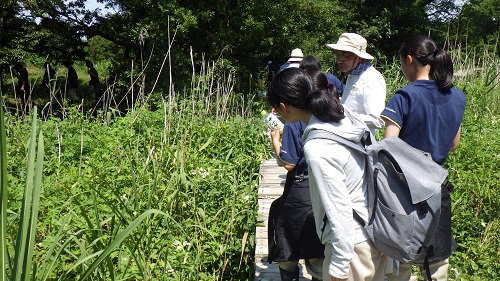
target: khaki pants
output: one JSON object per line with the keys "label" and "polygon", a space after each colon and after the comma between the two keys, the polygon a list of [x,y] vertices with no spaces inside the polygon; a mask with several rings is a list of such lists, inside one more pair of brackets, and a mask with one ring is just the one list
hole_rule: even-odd
{"label": "khaki pants", "polygon": [[[354,244],[354,255],[350,262],[348,281],[382,281],[384,278],[384,273],[386,257],[383,253],[374,247],[371,242],[367,241]],[[328,271],[330,259],[331,259],[332,248],[331,244],[325,244],[325,258],[323,266],[323,280],[330,280],[331,277]]]}
{"label": "khaki pants", "polygon": [[[429,268],[431,272],[431,277],[433,281],[444,281],[448,280],[448,259],[442,261],[434,262],[429,264]],[[399,263],[399,275],[388,274],[386,278],[390,281],[406,281],[410,280],[411,274],[411,265],[404,263]],[[421,275],[424,276],[424,280],[427,280],[425,271],[422,265],[419,265]]]}
{"label": "khaki pants", "polygon": [[[429,268],[431,272],[431,277],[433,281],[446,281],[449,262],[448,264],[448,259],[442,261],[434,262],[429,264]],[[399,265],[399,275],[388,274],[387,277],[389,281],[409,281],[411,277],[412,270],[410,265],[401,263]],[[418,265],[422,276],[424,276],[424,280],[426,280],[426,274],[424,269],[422,265]]]}

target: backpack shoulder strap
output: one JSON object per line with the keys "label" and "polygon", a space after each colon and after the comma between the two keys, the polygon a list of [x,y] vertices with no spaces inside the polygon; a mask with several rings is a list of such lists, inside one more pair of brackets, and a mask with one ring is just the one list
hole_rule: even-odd
{"label": "backpack shoulder strap", "polygon": [[352,141],[342,137],[332,132],[331,132],[324,130],[319,129],[315,129],[310,131],[304,142],[304,144],[308,141],[314,139],[327,139],[335,141],[341,144],[351,148],[357,151],[366,155],[367,154],[362,143],[356,143]]}
{"label": "backpack shoulder strap", "polygon": [[[304,145],[308,141],[314,139],[327,139],[335,141],[341,144],[351,148],[365,155],[366,158],[368,158],[368,155],[362,143],[356,143],[352,141],[342,137],[332,132],[327,131],[319,129],[315,129],[310,131],[304,142]],[[366,224],[359,214],[353,209],[353,218],[364,228]],[[370,135],[367,136],[364,136],[363,142],[366,143],[366,139],[368,138],[371,145],[371,139],[369,139]],[[326,213],[324,218],[326,220]],[[368,133],[369,135],[369,130]]]}

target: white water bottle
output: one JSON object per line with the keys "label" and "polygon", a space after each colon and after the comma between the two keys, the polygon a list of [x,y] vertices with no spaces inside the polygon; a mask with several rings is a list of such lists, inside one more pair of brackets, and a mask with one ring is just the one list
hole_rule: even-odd
{"label": "white water bottle", "polygon": [[280,130],[280,133],[282,133],[284,125],[283,124],[279,119],[276,114],[272,113],[273,112],[268,113],[267,111],[263,110],[260,114],[264,117],[264,121],[267,126],[272,130],[274,130],[278,128],[279,126]]}

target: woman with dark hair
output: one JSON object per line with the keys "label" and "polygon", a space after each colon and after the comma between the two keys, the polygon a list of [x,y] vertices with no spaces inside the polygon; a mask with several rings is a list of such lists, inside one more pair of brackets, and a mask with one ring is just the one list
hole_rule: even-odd
{"label": "woman with dark hair", "polygon": [[308,168],[303,152],[302,135],[307,125],[300,121],[286,122],[281,135],[278,129],[272,130],[270,134],[273,146],[278,159],[284,168],[288,171],[285,183],[283,194],[271,204],[269,214],[268,239],[269,253],[268,262],[278,262],[279,266],[281,281],[288,281],[299,280],[300,273],[297,265],[300,259],[303,259],[308,273],[312,276],[312,280],[323,280],[323,268],[324,246],[319,239],[316,230],[309,187]]}
{"label": "woman with dark hair", "polygon": [[[386,125],[385,138],[397,136],[412,146],[423,151],[430,153],[434,161],[440,165],[444,165],[449,152],[454,152],[460,141],[461,124],[466,104],[466,98],[462,91],[453,87],[452,81],[453,71],[453,64],[450,56],[442,49],[437,47],[435,43],[431,38],[424,36],[416,36],[403,43],[399,51],[399,58],[404,75],[410,84],[398,90],[390,100],[381,115]],[[447,280],[448,258],[456,245],[451,232],[451,206],[450,193],[454,186],[450,184],[443,187],[442,192],[441,214],[438,229],[433,241],[433,253],[429,260],[431,273],[433,280]],[[389,280],[410,280],[411,268],[406,264],[400,264],[399,275],[389,275]]]}
{"label": "woman with dark hair", "polygon": [[[366,184],[364,175],[365,163],[364,155],[351,151],[351,149],[332,140],[322,139],[311,139],[304,144],[303,151],[308,167],[308,175],[310,186],[310,193],[317,234],[325,247],[323,269],[323,280],[383,280],[383,271],[386,257],[372,245],[365,230],[353,218],[353,210],[360,214],[363,219],[367,220],[368,212],[366,198]],[[323,130],[356,142],[360,141],[367,127],[359,117],[343,107],[340,101],[328,91],[328,81],[325,73],[317,69],[304,71],[300,69],[292,68],[284,70],[272,79],[268,92],[268,101],[287,122],[295,122],[300,121],[307,125],[302,137],[304,141],[312,130]]]}
{"label": "woman with dark hair", "polygon": [[[321,64],[319,60],[314,56],[306,56],[301,62],[299,66],[299,68],[306,70],[309,69],[317,69],[321,70]],[[335,87],[336,91],[335,90],[337,96],[341,97],[344,90],[344,86],[345,86],[335,75],[328,73],[326,73],[327,78],[329,83],[333,85]]]}

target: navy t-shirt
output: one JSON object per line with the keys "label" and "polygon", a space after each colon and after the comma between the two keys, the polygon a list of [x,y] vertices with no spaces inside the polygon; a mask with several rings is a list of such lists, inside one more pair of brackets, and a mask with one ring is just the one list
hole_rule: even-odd
{"label": "navy t-shirt", "polygon": [[302,144],[301,138],[304,131],[307,126],[303,122],[298,121],[294,123],[285,123],[282,135],[282,139],[281,148],[279,155],[281,159],[288,164],[295,165],[296,169],[298,173],[307,172],[307,164],[303,153]]}
{"label": "navy t-shirt", "polygon": [[442,92],[438,89],[434,80],[417,80],[409,85],[399,89],[389,101],[381,114],[381,118],[390,120],[395,123],[400,127],[400,132],[399,137],[412,146],[423,151],[430,153],[434,161],[439,164],[443,165],[446,159],[454,139],[460,127],[464,113],[466,102],[465,94],[460,90],[453,88]]}

